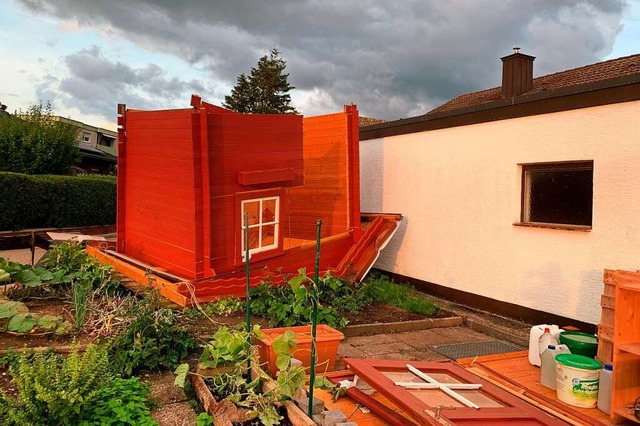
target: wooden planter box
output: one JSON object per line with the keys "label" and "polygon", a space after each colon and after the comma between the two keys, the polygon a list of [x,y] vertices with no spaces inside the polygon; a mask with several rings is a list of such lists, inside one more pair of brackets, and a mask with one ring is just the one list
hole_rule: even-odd
{"label": "wooden planter box", "polygon": [[[212,415],[215,419],[215,426],[232,426],[237,422],[243,422],[248,420],[247,416],[248,410],[237,406],[231,402],[226,400],[220,401],[216,400],[207,386],[203,378],[199,375],[190,375],[190,379],[197,397],[206,412]],[[291,401],[285,401],[283,404],[286,409],[287,415],[293,426],[315,426],[315,424],[296,404]],[[263,387],[263,392],[267,392],[277,386],[263,370],[254,366],[252,370],[255,378],[258,375],[267,379]],[[205,370],[198,370],[198,374],[207,375]]]}
{"label": "wooden planter box", "polygon": [[[310,367],[311,361],[311,325],[306,326],[288,327],[268,329],[261,330],[264,335],[264,338],[258,340],[258,352],[261,366],[274,378],[278,370],[276,363],[276,355],[273,349],[272,344],[274,339],[288,330],[292,331],[296,334],[297,344],[297,349],[292,352],[292,356],[301,361],[306,368]],[[337,354],[338,345],[344,338],[344,334],[327,325],[322,324],[317,326],[316,333],[316,368],[318,372],[333,371]]]}

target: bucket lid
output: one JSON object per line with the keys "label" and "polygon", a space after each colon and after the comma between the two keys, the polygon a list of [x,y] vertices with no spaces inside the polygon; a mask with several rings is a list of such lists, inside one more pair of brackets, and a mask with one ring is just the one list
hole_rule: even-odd
{"label": "bucket lid", "polygon": [[570,354],[560,354],[555,357],[555,360],[559,363],[571,367],[586,370],[598,370],[602,368],[602,364],[598,361],[588,357],[580,355]]}
{"label": "bucket lid", "polygon": [[560,341],[570,346],[579,347],[589,347],[597,345],[598,341],[595,335],[579,332],[565,332],[560,334]]}

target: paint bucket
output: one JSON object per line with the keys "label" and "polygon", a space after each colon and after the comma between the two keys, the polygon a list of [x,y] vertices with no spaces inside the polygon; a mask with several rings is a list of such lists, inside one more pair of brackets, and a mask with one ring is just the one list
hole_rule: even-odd
{"label": "paint bucket", "polygon": [[579,332],[565,332],[560,335],[559,339],[560,343],[567,345],[572,354],[582,355],[587,357],[594,358],[597,353],[598,341],[595,335]]}
{"label": "paint bucket", "polygon": [[599,372],[602,367],[601,363],[591,358],[580,355],[568,354],[560,354],[556,356],[556,364],[557,396],[559,400],[573,406],[585,408],[591,408],[596,407],[598,393],[599,379]]}

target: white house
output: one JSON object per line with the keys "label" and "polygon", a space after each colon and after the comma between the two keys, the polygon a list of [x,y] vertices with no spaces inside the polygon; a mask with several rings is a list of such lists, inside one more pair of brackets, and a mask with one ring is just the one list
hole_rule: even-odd
{"label": "white house", "polygon": [[406,218],[375,266],[434,294],[525,320],[566,324],[568,319],[587,327],[600,321],[603,269],[640,269],[640,55],[629,56],[533,79],[533,57],[516,52],[503,58],[503,86],[460,96],[422,116],[360,128],[361,182],[362,211],[400,212]]}

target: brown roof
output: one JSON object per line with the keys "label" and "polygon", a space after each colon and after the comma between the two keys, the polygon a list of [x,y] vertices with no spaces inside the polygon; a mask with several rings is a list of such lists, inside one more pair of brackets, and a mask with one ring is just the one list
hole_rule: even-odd
{"label": "brown roof", "polygon": [[[564,71],[543,76],[533,79],[533,89],[519,96],[545,91],[550,91],[585,84],[597,82],[632,74],[640,73],[640,54],[635,54]],[[474,106],[485,103],[502,99],[501,86],[489,89],[461,95],[428,112],[427,115],[451,111]]]}
{"label": "brown roof", "polygon": [[387,120],[369,117],[363,116],[359,116],[359,127],[367,126],[386,122]]}

